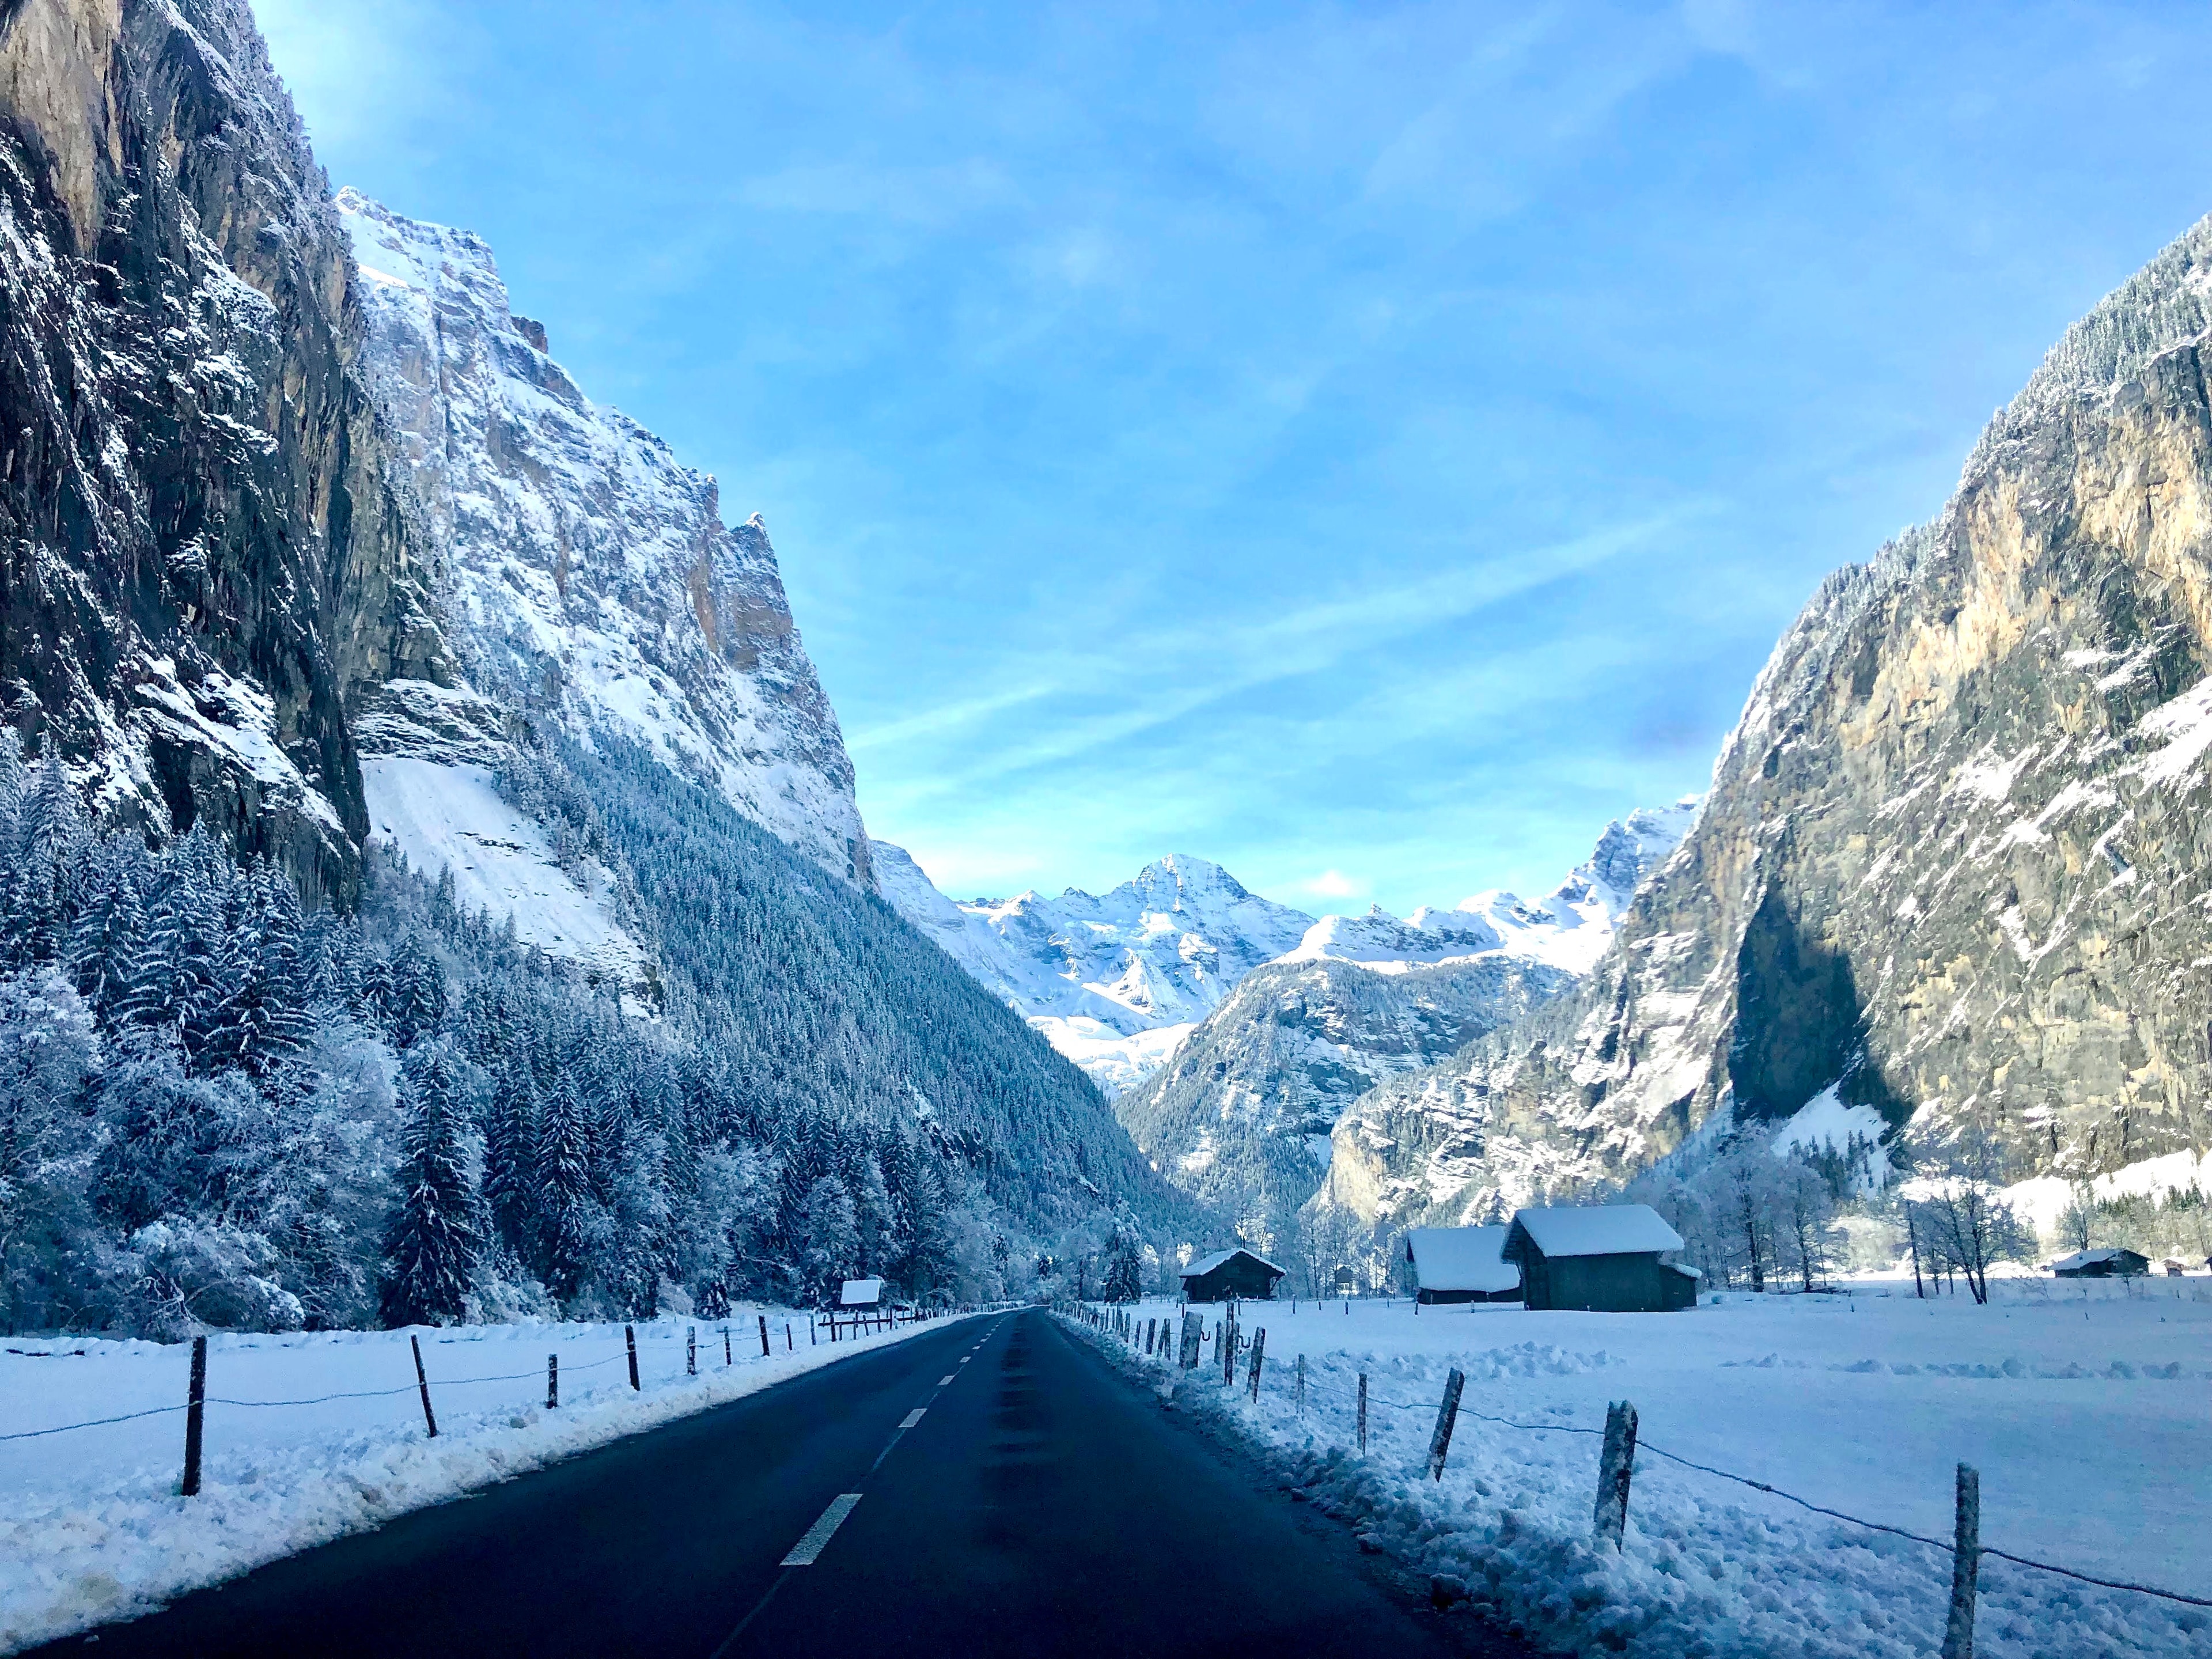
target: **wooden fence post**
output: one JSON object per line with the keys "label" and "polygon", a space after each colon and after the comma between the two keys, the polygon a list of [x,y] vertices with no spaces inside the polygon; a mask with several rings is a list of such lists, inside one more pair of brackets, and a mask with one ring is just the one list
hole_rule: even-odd
{"label": "wooden fence post", "polygon": [[1367,1447],[1368,1404],[1368,1377],[1366,1372],[1358,1373],[1358,1425],[1359,1450],[1362,1455],[1365,1454]]}
{"label": "wooden fence post", "polygon": [[696,1376],[697,1371],[696,1360],[696,1326],[687,1327],[687,1375]]}
{"label": "wooden fence post", "polygon": [[[791,1322],[786,1321],[787,1346],[787,1352],[795,1351],[795,1346],[793,1336]],[[810,1316],[811,1335],[811,1319]]]}
{"label": "wooden fence post", "polygon": [[1297,1356],[1297,1380],[1296,1408],[1298,1414],[1302,1416],[1304,1411],[1305,1396],[1306,1366],[1304,1356],[1301,1353]]}
{"label": "wooden fence post", "polygon": [[1256,1331],[1251,1351],[1251,1359],[1249,1371],[1249,1397],[1255,1405],[1258,1398],[1264,1355],[1265,1328],[1259,1328]]}
{"label": "wooden fence post", "polygon": [[418,1338],[410,1334],[410,1343],[418,1378],[418,1385],[428,1431],[428,1437],[435,1438],[438,1432],[427,1382],[427,1376],[420,1352]]}
{"label": "wooden fence post", "polygon": [[733,1364],[730,1332],[726,1325],[721,1330],[725,1341],[726,1358],[726,1367]]}
{"label": "wooden fence post", "polygon": [[558,1359],[556,1352],[550,1354],[548,1360],[546,1406],[548,1410],[558,1409]]}
{"label": "wooden fence post", "polygon": [[1638,1431],[1638,1415],[1632,1403],[1625,1401],[1610,1404],[1603,1441],[1594,1513],[1594,1537],[1600,1545],[1608,1544],[1618,1553],[1621,1548],[1630,1492]]}
{"label": "wooden fence post", "polygon": [[207,1337],[201,1335],[193,1337],[190,1366],[184,1469],[180,1490],[181,1496],[194,1497],[200,1491],[207,1355]]}
{"label": "wooden fence post", "polygon": [[1962,1462],[1956,1468],[1954,1577],[1946,1626],[1941,1650],[1942,1659],[1972,1659],[1978,1570],[1978,1472]]}
{"label": "wooden fence post", "polygon": [[1432,1436],[1428,1459],[1428,1472],[1433,1479],[1441,1481],[1465,1379],[1463,1373],[1455,1368],[1449,1371]]}
{"label": "wooden fence post", "polygon": [[623,1328],[628,1357],[628,1366],[629,1381],[634,1391],[638,1391],[641,1387],[634,1329],[632,1326],[626,1323]]}
{"label": "wooden fence post", "polygon": [[770,1340],[763,1313],[757,1316],[758,1322],[758,1331],[763,1358],[770,1355]]}

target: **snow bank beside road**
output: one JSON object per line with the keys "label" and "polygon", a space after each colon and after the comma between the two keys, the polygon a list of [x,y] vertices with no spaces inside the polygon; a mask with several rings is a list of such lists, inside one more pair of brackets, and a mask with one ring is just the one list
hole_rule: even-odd
{"label": "snow bank beside road", "polygon": [[[1261,1401],[1224,1389],[1212,1340],[1198,1372],[1151,1371],[1176,1407],[1224,1421],[1267,1449],[1309,1498],[1418,1569],[1464,1581],[1480,1603],[1546,1647],[1647,1656],[1921,1656],[1936,1651],[1949,1581],[1948,1553],[1850,1525],[1642,1453],[1622,1554],[1599,1553],[1588,1542],[1606,1402],[1633,1401],[1645,1444],[1767,1483],[1826,1506],[1939,1539],[1949,1537],[1952,1464],[1965,1460],[1982,1471],[1984,1544],[2094,1574],[2212,1595],[2212,1495],[2203,1480],[2203,1400],[2212,1356],[2212,1283],[2201,1279],[2089,1290],[2012,1280],[1989,1308],[1891,1294],[1725,1300],[1674,1316],[1553,1315],[1503,1306],[1412,1310],[1405,1304],[1245,1304],[1246,1325],[1268,1329]],[[2212,1655],[2212,1613],[2079,1584],[1985,1558],[1977,1651],[1993,1656]],[[1456,1365],[1469,1379],[1443,1482],[1419,1478],[1446,1372]],[[1361,1370],[1370,1378],[1370,1452],[1358,1455],[1353,1401]],[[1295,1359],[1309,1364],[1307,1412],[1294,1405]],[[1176,1316],[1172,1304],[1146,1304],[1138,1319]]]}
{"label": "snow bank beside road", "polygon": [[[774,1352],[760,1356],[756,1309],[728,1321],[734,1364],[725,1366],[721,1324],[669,1319],[636,1326],[641,1392],[629,1389],[621,1326],[531,1324],[419,1330],[440,1434],[426,1438],[406,1331],[210,1338],[203,1492],[191,1500],[178,1497],[190,1347],[137,1341],[16,1339],[0,1355],[0,1432],[12,1434],[142,1411],[155,1416],[0,1443],[0,1651],[11,1651],[135,1613],[270,1561],[763,1389],[799,1373],[943,1326],[925,1322],[854,1341],[808,1346],[805,1315],[769,1310]],[[544,1409],[546,1355],[560,1354],[561,1407]],[[699,1330],[699,1375],[685,1374],[685,1329]],[[330,1395],[366,1395],[297,1406],[223,1403],[317,1400]]]}

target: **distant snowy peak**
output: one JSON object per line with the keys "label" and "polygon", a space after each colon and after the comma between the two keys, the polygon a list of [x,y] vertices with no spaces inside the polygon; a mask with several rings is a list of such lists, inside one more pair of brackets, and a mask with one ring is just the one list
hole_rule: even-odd
{"label": "distant snowy peak", "polygon": [[[337,200],[355,254],[367,336],[362,368],[398,437],[427,543],[437,558],[450,630],[473,690],[498,708],[529,718],[552,717],[574,731],[616,730],[650,746],[674,769],[713,780],[736,807],[833,872],[868,885],[867,850],[841,732],[796,632],[769,538],[757,516],[733,530],[723,524],[714,478],[680,465],[663,441],[619,412],[593,404],[549,353],[544,326],[513,313],[490,248],[476,234],[407,219],[349,188]],[[367,735],[383,752],[434,756],[457,764],[482,759],[485,720],[416,688],[380,701]],[[442,719],[425,730],[413,715]]]}
{"label": "distant snowy peak", "polygon": [[1578,975],[1590,971],[1612,940],[1614,925],[1638,887],[1671,855],[1695,819],[1699,798],[1687,795],[1668,807],[1639,810],[1607,825],[1591,855],[1549,895],[1531,903],[1500,889],[1475,894],[1449,911],[1424,907],[1401,921],[1376,906],[1360,917],[1328,916],[1314,924],[1285,960],[1343,959],[1385,973],[1496,954],[1542,963]]}
{"label": "distant snowy peak", "polygon": [[895,909],[939,945],[984,987],[1019,1012],[1111,1094],[1140,1079],[1165,1059],[1181,1032],[1206,1016],[1250,969],[1295,946],[1315,919],[1251,893],[1217,863],[1180,853],[1158,859],[1103,895],[1071,888],[1051,898],[1030,890],[1008,899],[947,900],[904,849],[879,841],[870,844],[880,891]]}

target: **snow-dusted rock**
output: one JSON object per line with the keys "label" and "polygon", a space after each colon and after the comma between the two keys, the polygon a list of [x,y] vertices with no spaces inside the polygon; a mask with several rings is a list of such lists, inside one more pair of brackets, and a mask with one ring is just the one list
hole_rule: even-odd
{"label": "snow-dusted rock", "polygon": [[[356,262],[368,335],[361,367],[401,440],[403,466],[419,500],[418,527],[441,566],[448,630],[472,688],[498,710],[561,720],[576,732],[608,728],[648,744],[676,769],[711,778],[739,810],[835,872],[868,885],[867,854],[842,734],[792,620],[768,536],[757,516],[732,529],[722,523],[715,481],[679,463],[662,441],[617,411],[593,404],[549,354],[543,327],[514,316],[490,248],[471,233],[415,222],[348,189],[337,200]],[[414,700],[373,699],[363,738],[386,752],[467,760],[416,714],[453,715],[451,698],[432,710],[418,690]]]}
{"label": "snow-dusted rock", "polygon": [[2207,1007],[2212,1007],[2212,787],[2203,758],[2212,744],[2212,411],[2203,369],[2212,317],[2212,220],[2197,225],[2072,328],[1979,441],[1942,514],[1823,584],[1759,676],[1692,830],[1626,908],[1608,950],[1576,993],[1439,1066],[1377,1087],[1338,1125],[1330,1197],[1366,1218],[1443,1218],[1620,1179],[1730,1124],[1784,1124],[1822,1097],[1929,1146],[1972,1130],[1996,1139],[2012,1180],[2102,1174],[2212,1147]]}
{"label": "snow-dusted rock", "polygon": [[1132,879],[1097,896],[1071,888],[1053,898],[1030,890],[1010,899],[957,902],[942,896],[903,848],[872,842],[872,860],[884,896],[910,922],[940,945],[976,980],[1024,1016],[1111,1095],[1147,1076],[1171,1051],[1176,1036],[1208,1014],[1250,969],[1294,948],[1315,919],[1249,892],[1218,865],[1186,854],[1170,854],[1147,866]]}

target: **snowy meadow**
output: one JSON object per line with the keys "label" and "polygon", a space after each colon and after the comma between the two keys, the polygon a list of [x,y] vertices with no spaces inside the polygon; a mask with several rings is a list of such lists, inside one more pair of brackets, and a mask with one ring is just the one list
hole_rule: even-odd
{"label": "snowy meadow", "polygon": [[[1911,1280],[1858,1280],[1838,1296],[1710,1296],[1697,1310],[1668,1315],[1528,1312],[1515,1304],[1415,1309],[1404,1300],[1243,1304],[1245,1334],[1267,1330],[1260,1399],[1249,1398],[1249,1357],[1240,1352],[1236,1388],[1224,1389],[1212,1307],[1198,1370],[1121,1347],[1172,1406],[1229,1424],[1280,1464],[1296,1494],[1352,1522],[1369,1546],[1463,1584],[1475,1602],[1541,1644],[1578,1653],[1663,1656],[1909,1656],[1936,1651],[1951,1573],[1948,1553],[1850,1523],[1660,1457],[1662,1450],[1866,1520],[1943,1540],[1951,1536],[1954,1464],[1980,1470],[1982,1544],[2100,1577],[2212,1597],[2212,1485],[2206,1482],[2206,1383],[2212,1371],[2212,1278],[2078,1284],[2018,1276],[1996,1279],[1987,1307],[1964,1295],[1917,1299]],[[2054,1659],[2212,1654],[2212,1613],[1984,1559],[1977,1650]],[[1621,1554],[1590,1544],[1599,1446],[1609,1401],[1635,1405],[1642,1437]],[[1443,1481],[1421,1473],[1446,1376],[1457,1367],[1468,1380]],[[1359,1373],[1370,1389],[1368,1453],[1356,1449]],[[1176,1304],[1152,1300],[1134,1308],[1137,1327],[1179,1316]],[[1299,1355],[1308,1375],[1303,1413],[1295,1389]]]}
{"label": "snowy meadow", "polygon": [[[935,1328],[922,1322],[853,1340],[811,1344],[805,1313],[744,1307],[726,1322],[665,1319],[635,1325],[640,1389],[631,1389],[622,1325],[540,1322],[392,1331],[210,1336],[202,1492],[179,1497],[190,1346],[86,1339],[10,1340],[0,1358],[0,1651],[11,1651],[133,1613],[272,1560],[748,1394],[805,1370]],[[409,1337],[419,1339],[439,1432],[428,1437]],[[558,1353],[561,1404],[546,1410],[546,1358]],[[127,1419],[57,1432],[42,1431],[110,1417]],[[697,1332],[696,1375],[687,1370],[690,1331]],[[770,1353],[761,1353],[761,1320],[769,1326]]]}

